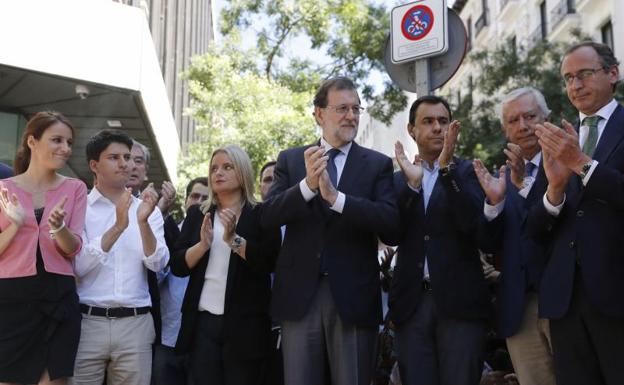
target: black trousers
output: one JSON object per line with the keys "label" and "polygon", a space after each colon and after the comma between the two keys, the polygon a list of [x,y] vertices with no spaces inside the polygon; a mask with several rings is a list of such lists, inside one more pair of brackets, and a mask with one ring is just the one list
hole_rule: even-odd
{"label": "black trousers", "polygon": [[257,385],[265,375],[266,359],[246,360],[239,357],[232,353],[226,353],[233,351],[227,346],[229,342],[224,336],[224,316],[214,315],[208,312],[203,311],[198,314],[194,345],[190,354],[190,368],[193,385]]}
{"label": "black trousers", "polygon": [[588,300],[585,289],[580,269],[577,265],[572,299],[567,313],[562,319],[551,319],[550,324],[551,336],[553,348],[556,380],[558,385],[619,385],[623,383],[622,374],[622,365],[624,361],[624,319],[618,319],[601,314]]}

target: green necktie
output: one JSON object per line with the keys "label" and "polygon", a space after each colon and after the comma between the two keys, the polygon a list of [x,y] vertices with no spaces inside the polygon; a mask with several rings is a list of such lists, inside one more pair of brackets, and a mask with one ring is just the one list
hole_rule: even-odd
{"label": "green necktie", "polygon": [[592,157],[596,147],[597,143],[598,135],[598,131],[597,127],[599,122],[601,118],[600,116],[590,116],[592,117],[587,117],[583,120],[583,124],[588,127],[588,134],[582,149],[585,154]]}

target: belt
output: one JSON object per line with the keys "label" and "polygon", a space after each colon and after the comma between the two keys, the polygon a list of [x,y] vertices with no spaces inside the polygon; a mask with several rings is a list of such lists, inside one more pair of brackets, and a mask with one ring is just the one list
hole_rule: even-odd
{"label": "belt", "polygon": [[423,280],[422,283],[422,287],[423,291],[432,291],[431,282],[428,280]]}
{"label": "belt", "polygon": [[80,304],[80,308],[82,313],[95,316],[100,316],[110,318],[119,318],[135,316],[145,314],[151,310],[149,306],[144,307],[132,308],[121,307],[111,308],[104,308]]}

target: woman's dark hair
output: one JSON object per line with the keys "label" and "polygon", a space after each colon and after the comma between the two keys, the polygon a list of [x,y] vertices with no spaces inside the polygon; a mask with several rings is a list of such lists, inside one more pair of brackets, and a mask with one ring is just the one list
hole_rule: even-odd
{"label": "woman's dark hair", "polygon": [[21,145],[16,154],[14,162],[14,171],[15,175],[21,174],[27,170],[29,166],[31,158],[31,151],[28,145],[28,138],[31,136],[38,141],[46,130],[46,129],[56,123],[61,123],[69,127],[73,135],[75,134],[73,125],[71,123],[65,116],[58,112],[52,111],[42,111],[35,114],[27,123],[22,136]]}

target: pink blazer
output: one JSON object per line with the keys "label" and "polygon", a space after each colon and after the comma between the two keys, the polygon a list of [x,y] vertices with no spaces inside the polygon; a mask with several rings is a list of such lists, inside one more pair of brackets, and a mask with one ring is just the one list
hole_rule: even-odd
{"label": "pink blazer", "polygon": [[[82,248],[82,233],[84,229],[87,191],[84,182],[78,179],[68,178],[57,187],[46,192],[45,199],[45,210],[40,224],[38,224],[34,214],[32,195],[20,188],[10,179],[0,180],[0,188],[7,188],[10,196],[15,193],[24,209],[26,215],[24,223],[15,236],[8,247],[0,254],[0,278],[10,278],[32,276],[36,275],[36,257],[37,243],[40,247],[44,266],[46,271],[70,276],[74,276],[71,260]],[[64,207],[67,214],[64,220],[68,229],[80,238],[80,246],[70,255],[64,257],[55,240],[50,237],[47,219],[52,209],[64,196],[69,197]],[[11,223],[4,213],[0,210],[0,231],[4,231]]]}

